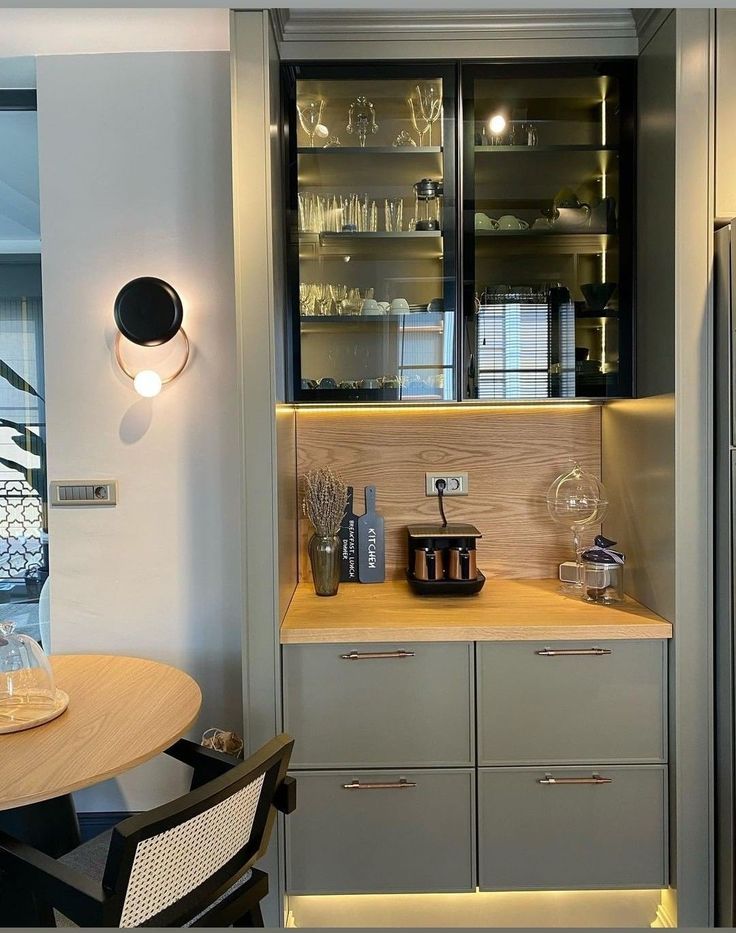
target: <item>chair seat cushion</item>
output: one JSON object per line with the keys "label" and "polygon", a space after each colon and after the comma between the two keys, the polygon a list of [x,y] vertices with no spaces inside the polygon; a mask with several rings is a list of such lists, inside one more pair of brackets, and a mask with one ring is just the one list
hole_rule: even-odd
{"label": "chair seat cushion", "polygon": [[[84,843],[60,858],[60,862],[84,874],[93,881],[102,882],[112,834],[112,828]],[[200,920],[217,905],[250,879],[253,873],[249,870],[218,899],[190,920],[185,926],[189,926]],[[56,927],[72,927],[77,926],[60,912],[55,910]]]}

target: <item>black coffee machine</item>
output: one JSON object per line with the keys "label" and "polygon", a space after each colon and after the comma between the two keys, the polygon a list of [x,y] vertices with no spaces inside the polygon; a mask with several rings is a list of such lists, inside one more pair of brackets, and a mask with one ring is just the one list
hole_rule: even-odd
{"label": "black coffee machine", "polygon": [[485,582],[485,576],[477,569],[476,554],[476,543],[482,536],[475,526],[468,524],[420,524],[408,526],[408,556],[407,579],[412,589],[420,595],[473,595],[481,590]]}

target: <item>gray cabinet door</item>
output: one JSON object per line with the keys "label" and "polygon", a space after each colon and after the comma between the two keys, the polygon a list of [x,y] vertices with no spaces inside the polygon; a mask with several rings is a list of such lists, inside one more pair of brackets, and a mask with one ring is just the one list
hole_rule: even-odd
{"label": "gray cabinet door", "polygon": [[[658,888],[667,885],[666,852],[666,768],[662,766],[603,766],[599,768],[483,769],[478,773],[479,845],[479,885],[482,890],[537,890],[603,888]],[[599,784],[561,783],[566,780],[590,779],[594,772],[612,782]],[[539,783],[553,779],[560,783]]]}
{"label": "gray cabinet door", "polygon": [[431,892],[469,891],[474,888],[475,815],[473,770],[450,770],[303,772],[298,773],[298,809],[286,820],[286,886],[290,894],[348,893]]}
{"label": "gray cabinet door", "polygon": [[478,736],[480,765],[662,762],[666,760],[665,643],[659,640],[539,643],[535,642],[485,643],[478,645]]}
{"label": "gray cabinet door", "polygon": [[291,767],[363,767],[460,766],[474,763],[473,643],[325,645],[285,646],[283,650],[284,668],[284,729],[296,739]]}

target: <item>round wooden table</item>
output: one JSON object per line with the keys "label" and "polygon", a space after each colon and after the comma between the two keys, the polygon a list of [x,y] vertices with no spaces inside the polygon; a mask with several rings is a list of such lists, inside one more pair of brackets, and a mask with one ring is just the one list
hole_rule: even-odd
{"label": "round wooden table", "polygon": [[155,756],[180,738],[196,720],[201,704],[201,692],[195,681],[187,674],[171,666],[145,659],[102,655],[62,655],[51,657],[57,687],[65,691],[70,697],[69,707],[61,716],[49,723],[24,731],[0,736],[0,811],[55,798],[115,776]]}
{"label": "round wooden table", "polygon": [[[70,793],[116,776],[159,754],[183,735],[196,720],[201,704],[201,690],[189,675],[168,665],[144,659],[103,655],[63,655],[51,657],[57,687],[69,694],[69,707],[60,717],[46,724],[17,733],[0,735],[0,829],[57,858],[80,843],[78,824]],[[20,925],[39,925],[31,906],[19,904],[12,921]],[[0,897],[12,911],[12,897]]]}

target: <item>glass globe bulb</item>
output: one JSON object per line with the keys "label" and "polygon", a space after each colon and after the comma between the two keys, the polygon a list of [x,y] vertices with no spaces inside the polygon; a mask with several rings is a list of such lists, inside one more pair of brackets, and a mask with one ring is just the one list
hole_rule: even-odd
{"label": "glass globe bulb", "polygon": [[506,128],[506,120],[502,114],[496,114],[489,119],[489,128],[492,133],[499,136]]}
{"label": "glass globe bulb", "polygon": [[557,477],[550,486],[547,495],[547,505],[550,516],[558,523],[574,531],[579,531],[587,525],[600,523],[605,516],[608,506],[608,497],[604,486],[593,474],[583,471],[579,464],[575,463],[571,470]]}
{"label": "glass globe bulb", "polygon": [[143,397],[150,398],[157,396],[160,392],[162,388],[162,380],[158,373],[152,370],[145,370],[138,373],[134,379],[134,387],[137,393]]}

